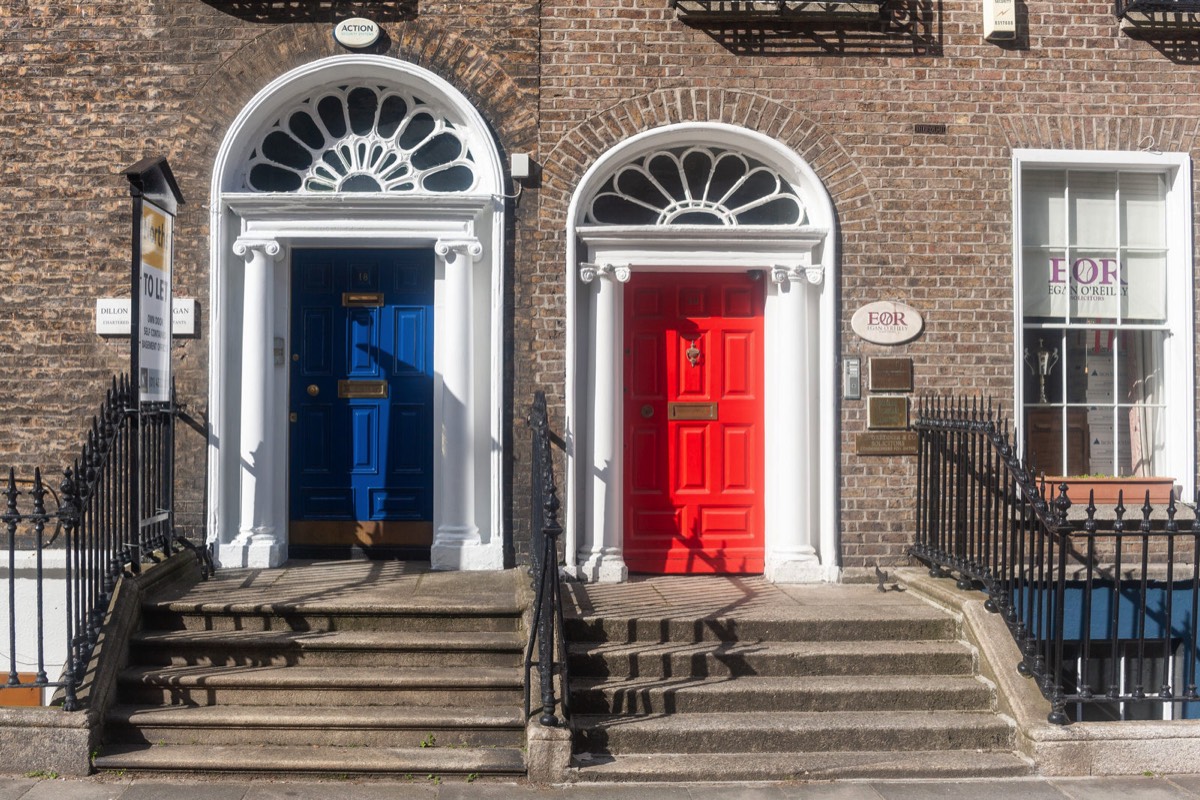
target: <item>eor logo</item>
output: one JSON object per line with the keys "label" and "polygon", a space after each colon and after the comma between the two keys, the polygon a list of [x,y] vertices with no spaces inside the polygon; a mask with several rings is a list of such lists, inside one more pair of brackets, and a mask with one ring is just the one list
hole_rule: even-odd
{"label": "eor logo", "polygon": [[923,316],[914,308],[902,303],[887,301],[876,301],[863,306],[856,311],[851,320],[851,327],[857,335],[869,342],[880,344],[898,344],[909,341],[919,335],[923,327]]}

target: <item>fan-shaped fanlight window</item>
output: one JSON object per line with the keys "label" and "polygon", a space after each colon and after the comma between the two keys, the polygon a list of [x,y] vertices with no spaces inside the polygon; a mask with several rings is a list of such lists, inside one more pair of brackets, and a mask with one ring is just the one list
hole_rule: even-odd
{"label": "fan-shaped fanlight window", "polygon": [[475,188],[478,179],[475,161],[469,151],[465,127],[452,122],[443,112],[414,96],[383,87],[344,86],[310,97],[281,115],[251,154],[247,164],[246,183],[250,191],[319,193],[340,192],[433,193],[464,192]]}
{"label": "fan-shaped fanlight window", "polygon": [[647,225],[677,225],[692,224],[722,226],[757,225],[802,225],[806,220],[805,208],[794,189],[776,170],[757,160],[735,152],[696,146],[661,150],[622,167],[601,188],[593,198],[587,212],[587,221],[594,224]]}

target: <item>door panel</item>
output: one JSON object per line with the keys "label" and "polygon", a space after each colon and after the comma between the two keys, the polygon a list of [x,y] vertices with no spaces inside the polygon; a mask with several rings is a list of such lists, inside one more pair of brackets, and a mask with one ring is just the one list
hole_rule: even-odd
{"label": "door panel", "polygon": [[433,473],[432,348],[434,261],[431,250],[321,250],[295,250],[292,261],[292,353],[289,395],[291,409],[289,503],[289,542],[303,548],[426,548],[432,540]]}
{"label": "door panel", "polygon": [[625,558],[630,570],[646,572],[761,572],[763,567],[763,307],[765,291],[762,281],[743,274],[673,276],[635,273],[625,290]]}

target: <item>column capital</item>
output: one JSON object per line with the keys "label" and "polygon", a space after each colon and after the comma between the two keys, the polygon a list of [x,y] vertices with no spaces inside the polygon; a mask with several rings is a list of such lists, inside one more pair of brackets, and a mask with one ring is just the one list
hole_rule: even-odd
{"label": "column capital", "polygon": [[619,265],[604,263],[581,262],[579,274],[583,284],[591,283],[597,278],[603,276],[620,283],[626,283],[631,279],[632,271],[630,264],[623,264]]}
{"label": "column capital", "polygon": [[468,256],[472,262],[478,262],[483,256],[483,245],[477,238],[469,237],[440,239],[435,244],[434,248],[437,255],[448,261],[455,260],[459,255]]}
{"label": "column capital", "polygon": [[233,252],[240,257],[253,257],[253,251],[260,251],[274,261],[280,260],[283,252],[282,245],[275,239],[251,237],[239,237],[233,245]]}
{"label": "column capital", "polygon": [[774,265],[770,271],[772,281],[777,284],[798,281],[802,279],[813,285],[819,285],[823,282],[824,270],[820,265],[815,266],[808,264],[798,264],[794,265]]}

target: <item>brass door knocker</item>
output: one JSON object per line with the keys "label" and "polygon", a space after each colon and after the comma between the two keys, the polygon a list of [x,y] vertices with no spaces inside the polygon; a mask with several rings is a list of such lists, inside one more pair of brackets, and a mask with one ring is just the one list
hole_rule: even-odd
{"label": "brass door knocker", "polygon": [[701,353],[700,349],[696,345],[696,340],[698,337],[688,338],[690,344],[689,348],[684,352],[692,368],[698,366]]}

